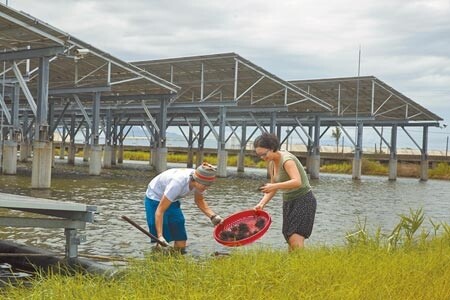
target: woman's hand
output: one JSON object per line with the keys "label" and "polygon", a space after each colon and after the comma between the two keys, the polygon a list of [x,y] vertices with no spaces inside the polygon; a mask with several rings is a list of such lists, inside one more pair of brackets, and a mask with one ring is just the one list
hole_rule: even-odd
{"label": "woman's hand", "polygon": [[268,193],[275,192],[277,189],[275,185],[277,184],[270,183],[266,183],[266,184],[260,187],[260,190],[264,193]]}
{"label": "woman's hand", "polygon": [[264,204],[262,202],[261,200],[256,206],[255,205],[253,209],[256,210],[263,210],[264,206]]}

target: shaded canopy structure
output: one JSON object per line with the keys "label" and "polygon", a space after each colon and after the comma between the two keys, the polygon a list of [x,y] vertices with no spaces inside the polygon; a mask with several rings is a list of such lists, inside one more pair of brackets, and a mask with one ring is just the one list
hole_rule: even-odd
{"label": "shaded canopy structure", "polygon": [[354,77],[291,81],[292,84],[318,97],[333,106],[333,115],[337,117],[347,117],[354,118],[358,117],[371,118],[379,124],[393,122],[391,123],[400,122],[404,123],[417,122],[431,122],[442,121],[442,118],[431,112],[385,83],[374,76],[364,76],[360,77]]}
{"label": "shaded canopy structure", "polygon": [[[0,4],[0,61],[4,64],[0,74],[0,104],[4,121],[2,129],[3,159],[2,169],[5,174],[15,173],[15,150],[20,143],[21,159],[26,159],[33,143],[33,187],[49,187],[52,139],[56,131],[62,136],[62,143],[69,139],[69,163],[74,163],[75,136],[82,134],[85,138],[85,152],[90,154],[84,159],[89,162],[90,174],[98,176],[102,167],[110,167],[120,161],[124,142],[131,129],[136,126],[144,128],[148,134],[152,151],[152,163],[159,172],[166,168],[167,142],[166,130],[173,125],[182,128],[190,153],[188,166],[192,166],[194,144],[198,164],[203,158],[204,141],[211,133],[217,141],[219,176],[226,176],[227,153],[226,142],[234,135],[240,143],[238,170],[243,171],[243,159],[248,142],[257,132],[270,131],[281,137],[282,128],[287,128],[288,135],[281,142],[294,133],[301,135],[308,149],[309,159],[307,166],[311,176],[317,179],[320,162],[320,139],[329,126],[339,126],[345,133],[348,126],[357,127],[358,137],[354,140],[350,139],[355,148],[354,178],[359,178],[363,131],[364,126],[392,126],[391,140],[384,142],[389,146],[393,170],[396,163],[396,128],[419,127],[423,129],[422,153],[424,169],[427,163],[427,131],[429,126],[439,126],[441,118],[373,76],[308,80],[286,81],[235,53],[229,53],[131,62],[125,62],[38,19]],[[104,144],[100,145],[100,134],[105,137]],[[395,169],[389,178],[395,179]]]}

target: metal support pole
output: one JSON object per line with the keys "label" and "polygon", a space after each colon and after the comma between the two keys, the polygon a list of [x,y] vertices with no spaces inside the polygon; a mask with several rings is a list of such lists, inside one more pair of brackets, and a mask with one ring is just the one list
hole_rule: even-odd
{"label": "metal support pole", "polygon": [[390,150],[389,169],[389,180],[396,180],[397,178],[397,128],[398,130],[397,125],[393,124],[391,131],[391,145]]}
{"label": "metal support pole", "polygon": [[65,231],[64,231],[66,239],[65,252],[65,258],[69,260],[74,259],[78,257],[78,246],[81,242],[85,240],[85,236],[78,236],[77,234],[77,230],[72,228],[65,228]]}
{"label": "metal support pole", "polygon": [[201,116],[199,116],[199,125],[198,140],[198,148],[196,158],[196,166],[198,167],[203,162],[204,150],[204,133],[205,121],[203,117]]}
{"label": "metal support pole", "polygon": [[159,173],[165,171],[167,168],[167,154],[166,139],[167,117],[167,105],[168,99],[162,98],[160,104],[160,112],[158,120],[159,132],[157,143],[156,155],[155,166],[157,172]]}
{"label": "metal support pole", "polygon": [[91,141],[89,167],[89,175],[100,175],[101,171],[101,164],[102,148],[99,144],[99,130],[100,108],[100,104],[101,92],[95,92],[93,96],[92,124],[91,133]]}
{"label": "metal support pole", "polygon": [[310,171],[309,171],[311,179],[319,179],[320,163],[320,117],[316,115],[315,119],[314,132],[314,139],[312,149],[311,159],[309,167],[310,167]]}
{"label": "metal support pole", "polygon": [[363,123],[359,122],[356,127],[357,133],[357,138],[354,156],[352,171],[352,178],[355,180],[360,180],[361,178],[362,156],[363,148],[362,150],[363,138]]}
{"label": "metal support pole", "polygon": [[238,160],[237,171],[240,172],[244,172],[245,164],[246,143],[247,139],[247,125],[245,121],[244,121],[241,127],[241,141],[239,154]]}
{"label": "metal support pole", "polygon": [[446,150],[445,155],[447,158],[448,154],[448,150],[449,140],[449,136],[447,136],[446,141]]}
{"label": "metal support pole", "polygon": [[32,188],[50,188],[51,184],[51,173],[53,150],[52,144],[49,140],[49,127],[47,119],[48,115],[48,96],[49,74],[49,64],[50,60],[49,57],[41,57],[39,60],[39,77],[37,91],[37,104],[35,130],[33,149],[32,178]]}
{"label": "metal support pole", "polygon": [[428,126],[423,126],[423,135],[422,146],[421,159],[420,178],[421,181],[427,181],[428,179],[428,130]]}
{"label": "metal support pole", "polygon": [[[276,124],[277,123],[276,120],[277,116],[276,112],[272,112],[271,114],[270,123],[270,133],[275,134]],[[280,136],[277,137],[280,138]]]}
{"label": "metal support pole", "polygon": [[194,133],[191,127],[189,127],[188,136],[188,152],[187,167],[189,168],[193,168],[193,135]]}
{"label": "metal support pole", "polygon": [[228,156],[227,152],[225,148],[225,139],[226,117],[226,107],[222,106],[221,108],[220,106],[219,126],[219,130],[218,153],[218,160],[217,173],[218,177],[226,177],[227,175],[227,164]]}
{"label": "metal support pole", "polygon": [[48,142],[48,125],[47,121],[48,109],[48,95],[49,73],[49,57],[41,57],[39,60],[39,71],[38,90],[36,119],[35,136],[35,141],[39,141]]}
{"label": "metal support pole", "polygon": [[108,109],[107,112],[106,116],[105,137],[105,142],[103,154],[103,167],[106,168],[111,168],[112,162],[111,164],[112,158],[112,146],[111,148],[112,137],[111,133],[112,127],[112,116],[111,109]]}

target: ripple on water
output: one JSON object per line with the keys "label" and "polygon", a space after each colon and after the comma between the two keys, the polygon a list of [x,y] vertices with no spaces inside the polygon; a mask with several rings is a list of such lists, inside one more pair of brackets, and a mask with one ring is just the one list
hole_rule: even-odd
{"label": "ripple on water", "polygon": [[[359,218],[366,221],[370,229],[379,227],[390,232],[399,220],[399,214],[409,214],[409,210],[423,208],[427,219],[450,222],[450,203],[447,199],[450,192],[450,182],[433,180],[421,182],[416,179],[400,178],[393,182],[384,177],[364,176],[361,181],[353,181],[349,175],[321,174],[320,180],[311,181],[318,203],[315,225],[309,244],[332,245],[342,244],[346,232],[353,230]],[[79,246],[80,253],[100,255],[141,257],[152,248],[148,237],[120,218],[126,215],[147,230],[143,200],[145,190],[149,181],[155,174],[147,170],[122,170],[96,176],[86,176],[87,170],[78,169],[78,173],[52,178],[52,188],[44,191],[31,190],[29,175],[0,176],[1,192],[11,193],[96,205],[99,209],[95,223],[87,225],[87,229],[79,232],[86,235],[87,241]],[[221,178],[207,191],[206,198],[210,207],[222,216],[253,207],[263,195],[255,189],[267,179],[264,170],[250,171],[243,176],[231,171],[229,178]],[[189,239],[189,250],[193,253],[211,253],[216,251],[223,252],[229,250],[213,240],[213,228],[208,218],[201,213],[194,203],[192,197],[182,203]],[[2,228],[0,238],[52,249],[63,253],[65,240],[63,230],[24,228]],[[266,207],[273,220],[271,227],[265,236],[249,247],[269,246],[285,249],[285,243],[281,233],[281,198],[278,194]],[[2,215],[12,213],[0,209]]]}

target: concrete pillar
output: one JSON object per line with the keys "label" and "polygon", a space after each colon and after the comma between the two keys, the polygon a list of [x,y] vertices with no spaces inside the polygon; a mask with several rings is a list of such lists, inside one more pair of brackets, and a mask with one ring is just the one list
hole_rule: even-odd
{"label": "concrete pillar", "polygon": [[28,158],[31,158],[33,153],[33,145],[31,141],[31,139],[28,143],[27,152],[28,150],[27,154]]}
{"label": "concrete pillar", "polygon": [[389,175],[388,180],[389,180],[393,181],[397,179],[397,159],[390,158],[389,163]]}
{"label": "concrete pillar", "polygon": [[90,152],[89,169],[89,175],[100,175],[101,173],[102,153],[102,146],[98,145],[94,145],[96,146],[91,146]]}
{"label": "concrete pillar", "polygon": [[218,153],[218,158],[217,173],[217,177],[227,177],[227,164],[228,154],[226,150],[219,150]]}
{"label": "concrete pillar", "polygon": [[196,167],[200,166],[204,160],[204,152],[203,147],[202,149],[198,149],[196,152]]}
{"label": "concrete pillar", "polygon": [[60,144],[60,152],[59,157],[62,161],[65,157],[65,144],[66,143],[62,142]]}
{"label": "concrete pillar", "polygon": [[358,157],[357,159],[356,156],[353,160],[352,165],[352,179],[356,180],[360,180],[361,179],[362,169],[362,162],[361,158]]}
{"label": "concrete pillar", "polygon": [[20,143],[20,161],[23,162],[27,162],[28,160],[29,155],[30,151],[30,145],[28,141],[24,141]]}
{"label": "concrete pillar", "polygon": [[154,165],[157,172],[158,173],[160,173],[166,170],[167,170],[167,157],[168,149],[166,148],[157,148],[156,151],[155,165]]}
{"label": "concrete pillar", "polygon": [[427,181],[428,179],[428,172],[429,164],[428,159],[422,159],[420,165],[420,180],[423,181]]}
{"label": "concrete pillar", "polygon": [[89,160],[90,155],[90,151],[91,147],[90,144],[86,143],[84,146],[83,151],[83,160],[84,162],[88,162]]}
{"label": "concrete pillar", "polygon": [[157,161],[157,148],[152,147],[150,150],[150,155],[149,160],[150,166],[155,167],[156,167]]}
{"label": "concrete pillar", "polygon": [[118,150],[118,158],[117,160],[119,164],[122,164],[123,163],[124,153],[124,147],[121,143],[121,145],[119,145]]}
{"label": "concrete pillar", "polygon": [[112,149],[111,145],[106,145],[104,146],[103,163],[103,167],[107,169],[111,168]]}
{"label": "concrete pillar", "polygon": [[54,168],[55,166],[55,158],[56,148],[54,143],[52,141],[52,150],[51,159],[52,157],[51,163],[51,167]]}
{"label": "concrete pillar", "polygon": [[37,141],[33,143],[33,149],[32,172],[32,188],[50,188],[51,184],[51,177],[52,151],[52,142],[48,141]]}
{"label": "concrete pillar", "polygon": [[311,156],[309,151],[307,151],[306,156],[306,164],[305,162],[306,172],[308,174],[310,174],[311,166]]}
{"label": "concrete pillar", "polygon": [[190,147],[188,148],[187,159],[187,168],[193,168],[194,164],[194,151],[192,147]]}
{"label": "concrete pillar", "polygon": [[111,156],[111,165],[114,166],[116,165],[117,159],[117,150],[118,146],[117,145],[113,145],[112,147]]}
{"label": "concrete pillar", "polygon": [[73,165],[75,165],[75,158],[76,150],[76,146],[75,144],[71,142],[68,147],[68,164]]}
{"label": "concrete pillar", "polygon": [[319,179],[320,175],[320,154],[312,154],[309,159],[309,166],[310,172],[309,170],[310,178],[313,179]]}
{"label": "concrete pillar", "polygon": [[3,154],[2,169],[2,173],[4,174],[11,175],[15,175],[17,172],[17,142],[15,141],[9,140],[5,140],[3,143]]}
{"label": "concrete pillar", "polygon": [[237,172],[244,172],[245,170],[245,149],[240,149],[242,150],[238,153],[237,166]]}

